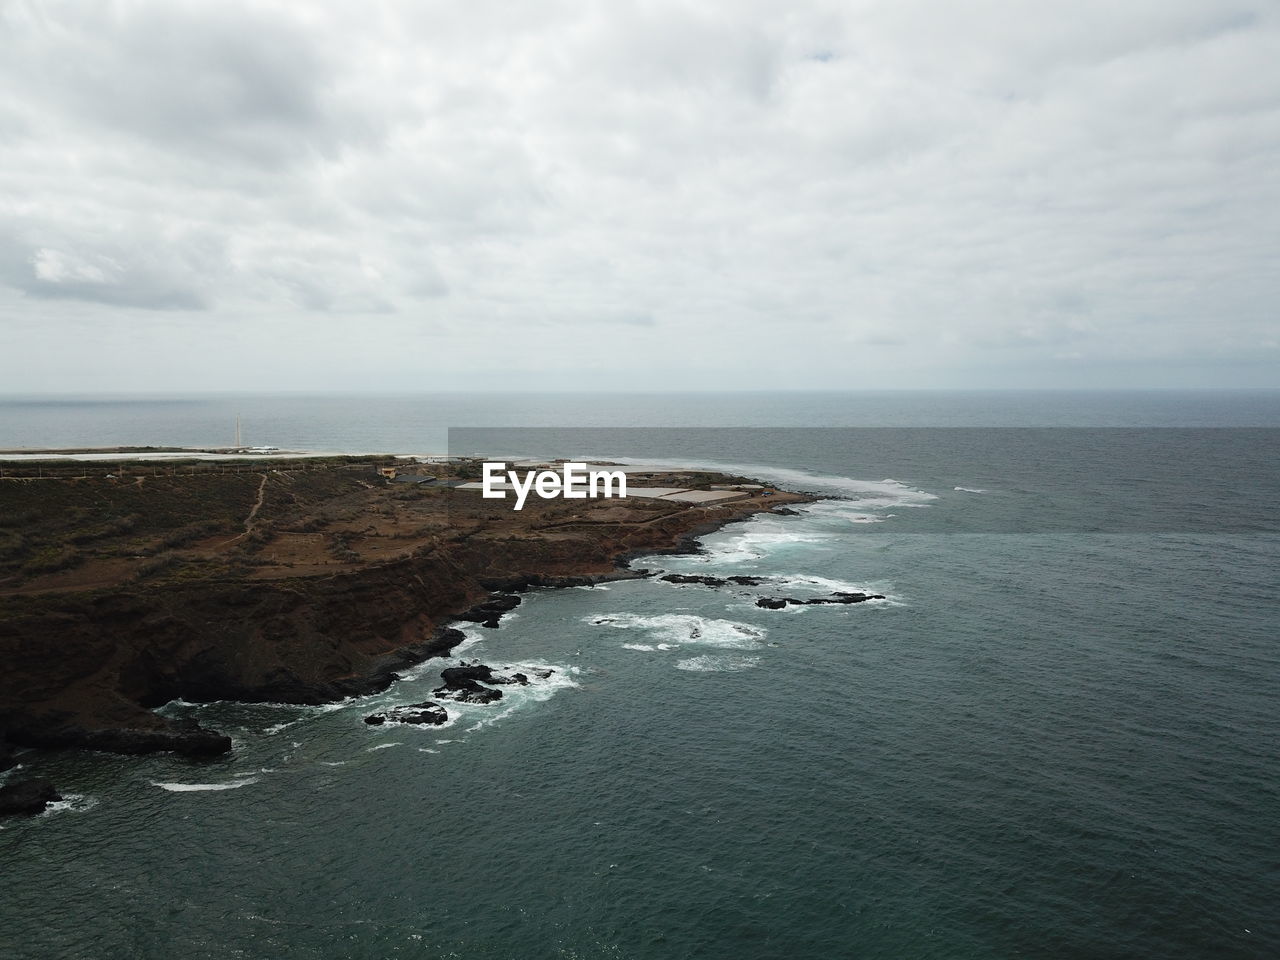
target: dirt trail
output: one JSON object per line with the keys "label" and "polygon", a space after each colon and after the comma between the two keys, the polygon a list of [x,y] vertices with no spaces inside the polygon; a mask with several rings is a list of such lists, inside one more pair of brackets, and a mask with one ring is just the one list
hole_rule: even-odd
{"label": "dirt trail", "polygon": [[222,543],[219,547],[228,546],[249,535],[253,529],[253,521],[264,503],[265,497],[265,489],[269,478],[269,474],[263,473],[255,501],[244,521],[244,532]]}

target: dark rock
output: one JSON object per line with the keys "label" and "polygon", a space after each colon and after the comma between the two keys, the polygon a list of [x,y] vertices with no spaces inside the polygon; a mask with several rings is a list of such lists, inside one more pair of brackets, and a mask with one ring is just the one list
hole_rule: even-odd
{"label": "dark rock", "polygon": [[498,627],[501,616],[518,606],[522,601],[521,596],[508,594],[496,597],[457,615],[455,619],[459,620],[479,623],[483,626],[492,629]]}
{"label": "dark rock", "polygon": [[724,586],[728,581],[722,578],[702,575],[674,574],[668,574],[658,578],[662,581],[679,584],[699,584],[714,587]]}
{"label": "dark rock", "polygon": [[11,768],[17,764],[16,754],[3,738],[0,738],[0,772]]}
{"label": "dark rock", "polygon": [[801,515],[799,511],[793,509],[788,507],[783,506],[781,507],[776,507],[771,511],[774,515],[797,516]]}
{"label": "dark rock", "polygon": [[365,723],[371,725],[380,725],[390,722],[419,725],[441,725],[448,719],[447,711],[440,705],[431,701],[420,703],[393,707],[382,713],[370,715],[364,718]]}
{"label": "dark rock", "polygon": [[436,630],[428,640],[403,648],[399,652],[401,658],[408,663],[419,663],[429,658],[446,655],[455,647],[466,639],[466,635],[459,629],[447,627],[441,627]]}
{"label": "dark rock", "polygon": [[489,703],[501,699],[502,691],[483,686],[478,681],[503,682],[502,680],[494,680],[492,670],[489,666],[477,663],[464,664],[457,667],[445,668],[441,673],[443,685],[432,691],[434,695],[442,698],[471,703]]}
{"label": "dark rock", "polygon": [[442,679],[446,685],[469,682],[486,681],[492,677],[492,668],[478,662],[464,663],[458,666],[446,668],[441,672]]}
{"label": "dark rock", "polygon": [[766,609],[781,609],[789,605],[855,604],[871,600],[879,600],[886,599],[884,595],[849,592],[836,592],[827,597],[800,599],[788,597],[778,598],[758,598],[755,606]]}
{"label": "dark rock", "polygon": [[87,729],[72,723],[42,725],[33,723],[9,731],[10,738],[28,746],[57,749],[80,748],[136,755],[160,752],[171,752],[190,757],[209,757],[229,752],[232,747],[231,738],[224,734],[204,728],[192,719],[168,722],[165,726],[145,728],[111,727]]}
{"label": "dark rock", "polygon": [[502,691],[482,686],[476,683],[469,683],[453,687],[441,687],[432,691],[435,696],[460,702],[485,704],[494,702],[502,698]]}
{"label": "dark rock", "polygon": [[619,569],[610,573],[589,575],[556,575],[530,574],[511,577],[491,578],[481,578],[479,582],[487,589],[508,593],[523,593],[532,588],[561,588],[583,586],[592,586],[613,581],[645,578],[654,575],[649,569]]}
{"label": "dark rock", "polygon": [[870,600],[882,600],[887,598],[883,595],[876,594],[837,592],[830,598],[826,598],[820,599],[814,602],[823,603],[850,604],[864,602]]}
{"label": "dark rock", "polygon": [[766,577],[739,575],[722,578],[712,576],[684,574],[668,574],[658,578],[663,581],[679,584],[698,584],[713,587],[721,587],[731,584],[746,586],[757,586],[768,581]]}
{"label": "dark rock", "polygon": [[487,682],[494,684],[505,684],[528,685],[529,681],[526,674],[519,672],[508,674],[502,674],[492,673]]}
{"label": "dark rock", "polygon": [[63,799],[49,781],[41,779],[20,780],[0,787],[0,816],[19,815],[29,815],[42,812],[48,803]]}

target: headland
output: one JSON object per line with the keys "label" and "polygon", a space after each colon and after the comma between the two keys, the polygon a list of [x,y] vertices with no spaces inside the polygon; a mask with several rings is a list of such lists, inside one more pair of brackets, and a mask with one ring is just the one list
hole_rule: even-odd
{"label": "headland", "polygon": [[447,624],[462,617],[494,627],[498,619],[484,614],[492,595],[644,575],[626,565],[634,556],[691,549],[696,537],[737,519],[810,499],[751,479],[695,470],[627,470],[631,493],[626,499],[530,500],[521,511],[479,493],[480,461],[454,458],[235,456],[146,459],[149,448],[131,448],[86,461],[6,460],[0,486],[0,720],[0,768],[15,747],[78,747],[135,753],[169,750],[195,757],[228,751],[231,740],[217,731],[171,721],[152,709],[174,699],[317,704],[384,689],[406,665],[447,654],[463,637]]}

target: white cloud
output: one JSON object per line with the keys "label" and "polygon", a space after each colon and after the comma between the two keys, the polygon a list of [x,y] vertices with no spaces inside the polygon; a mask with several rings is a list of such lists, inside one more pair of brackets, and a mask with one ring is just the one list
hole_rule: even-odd
{"label": "white cloud", "polygon": [[[321,387],[356,366],[385,386],[461,386],[503,369],[507,386],[541,383],[552,369],[601,387],[990,385],[1205,382],[1279,384],[1275,342],[1280,185],[1280,20],[1272,6],[1233,0],[982,2],[494,3],[389,2],[370,7],[306,2],[11,2],[0,7],[0,322],[19,349],[0,357],[0,379],[15,389],[56,389],[69,350],[128,367],[158,387],[215,386],[208,366],[235,355],[245,337],[300,364],[233,385]],[[168,372],[140,363],[137,330]]]}

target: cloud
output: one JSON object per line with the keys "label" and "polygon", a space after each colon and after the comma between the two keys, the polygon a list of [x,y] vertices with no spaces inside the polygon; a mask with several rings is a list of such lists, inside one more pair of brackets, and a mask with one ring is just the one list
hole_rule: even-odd
{"label": "cloud", "polygon": [[[290,386],[321,387],[357,353],[383,382],[420,386],[429,367],[470,384],[502,344],[527,371],[607,364],[603,385],[649,387],[755,381],[782,386],[1014,384],[1036,375],[1084,384],[1080,370],[1148,371],[1152,382],[1232,381],[1234,363],[1252,383],[1280,384],[1273,356],[1279,280],[1271,266],[1280,229],[1280,18],[1271,6],[1237,0],[978,2],[637,3],[384,3],[371,8],[312,2],[10,2],[0,8],[0,322],[20,331],[27,358],[55,346],[131,363],[118,320],[144,312],[178,386],[203,381],[202,364],[243,337],[310,358]],[[0,377],[32,389],[56,384],[56,367],[0,360]]]}

